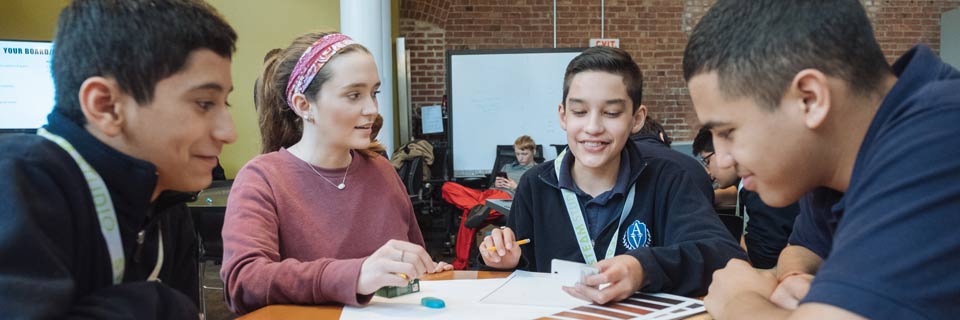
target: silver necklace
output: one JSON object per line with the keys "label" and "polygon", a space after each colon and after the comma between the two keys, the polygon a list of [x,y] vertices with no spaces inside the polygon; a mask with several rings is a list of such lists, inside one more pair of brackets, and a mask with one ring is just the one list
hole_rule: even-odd
{"label": "silver necklace", "polygon": [[350,167],[352,164],[352,154],[350,152],[351,160],[346,169],[344,175],[340,184],[336,184],[330,180],[326,177],[322,175],[315,169],[313,165],[306,161],[303,162],[316,174],[335,187],[339,190],[345,189],[345,180],[349,172]]}

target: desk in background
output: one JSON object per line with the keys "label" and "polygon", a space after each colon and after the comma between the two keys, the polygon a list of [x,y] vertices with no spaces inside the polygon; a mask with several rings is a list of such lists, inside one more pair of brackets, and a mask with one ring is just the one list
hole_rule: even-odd
{"label": "desk in background", "polygon": [[486,199],[486,205],[491,208],[505,215],[509,215],[512,204],[512,200],[496,199]]}

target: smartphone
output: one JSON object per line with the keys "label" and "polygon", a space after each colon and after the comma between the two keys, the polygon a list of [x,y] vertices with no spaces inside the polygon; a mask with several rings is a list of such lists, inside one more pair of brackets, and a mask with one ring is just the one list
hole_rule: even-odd
{"label": "smartphone", "polygon": [[552,259],[551,264],[551,276],[559,280],[565,286],[574,286],[584,278],[599,273],[599,271],[596,267],[582,263],[556,259]]}
{"label": "smartphone", "polygon": [[506,172],[498,172],[496,176],[499,177],[507,179],[508,177]]}

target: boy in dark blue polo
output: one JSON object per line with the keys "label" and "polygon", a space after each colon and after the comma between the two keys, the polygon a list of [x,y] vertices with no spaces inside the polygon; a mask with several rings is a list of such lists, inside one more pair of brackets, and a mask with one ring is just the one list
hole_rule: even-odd
{"label": "boy in dark blue polo", "polygon": [[[929,48],[921,45],[912,49],[890,67],[877,43],[862,4],[855,0],[784,1],[780,0],[720,1],[707,13],[691,35],[684,58],[684,72],[698,117],[714,134],[716,160],[735,167],[748,190],[755,190],[770,206],[783,206],[804,197],[790,244],[781,255],[777,278],[754,271],[748,264],[733,261],[716,273],[706,300],[707,310],[717,319],[761,318],[768,319],[848,319],[871,318],[908,319],[947,319],[960,315],[960,278],[955,271],[960,264],[960,237],[956,236],[960,218],[960,148],[956,138],[960,133],[960,72],[939,60]],[[800,298],[799,305],[790,302],[785,297]]]}
{"label": "boy in dark blue polo", "polygon": [[710,161],[715,153],[711,131],[701,128],[694,140],[692,148],[693,154],[699,156],[707,169],[718,190],[733,187],[737,188],[735,213],[743,218],[743,235],[740,240],[742,247],[746,249],[752,266],[758,269],[772,269],[777,265],[778,257],[786,245],[796,217],[799,211],[799,205],[795,203],[782,207],[771,207],[762,202],[758,193],[743,189],[741,181],[733,168],[721,168],[718,161]]}
{"label": "boy in dark blue polo", "polygon": [[[660,158],[644,158],[629,138],[630,134],[639,130],[646,115],[646,108],[641,105],[642,78],[639,68],[625,50],[597,46],[586,50],[569,63],[564,78],[564,97],[558,108],[561,127],[567,132],[568,149],[555,160],[537,166],[523,175],[517,190],[506,230],[495,229],[480,246],[484,263],[491,268],[548,272],[552,258],[596,264],[600,273],[565,291],[578,298],[599,303],[622,300],[638,290],[675,293],[685,295],[702,295],[709,284],[711,273],[732,258],[745,259],[745,255],[716,216],[706,198],[677,164]],[[533,243],[521,247],[513,244],[514,239],[531,239]],[[598,288],[601,284],[610,284],[602,290]],[[488,251],[490,246],[496,246],[497,251]]]}

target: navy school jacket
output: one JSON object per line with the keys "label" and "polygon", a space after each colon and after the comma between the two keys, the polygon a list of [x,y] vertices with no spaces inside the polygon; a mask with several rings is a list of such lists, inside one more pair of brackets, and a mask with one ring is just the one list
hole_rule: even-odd
{"label": "navy school jacket", "polygon": [[[644,269],[645,278],[641,290],[649,292],[663,292],[689,296],[700,296],[706,293],[714,271],[725,266],[730,258],[747,259],[746,255],[720,221],[708,200],[679,166],[666,160],[655,158],[642,158],[635,146],[627,142],[626,147],[633,168],[641,168],[639,174],[634,174],[637,189],[633,208],[619,229],[616,255],[627,254],[638,259]],[[553,161],[548,161],[529,170],[520,181],[507,223],[516,233],[518,239],[531,238],[531,244],[524,246],[518,269],[549,273],[552,258],[584,262],[559,187]],[[615,222],[601,232],[593,246],[598,260],[602,260],[617,226]],[[638,242],[629,240],[631,231],[635,234],[640,223],[644,225],[645,237],[637,248],[631,248]]]}
{"label": "navy school jacket", "polygon": [[[0,318],[23,319],[67,318],[72,319],[197,319],[198,290],[197,243],[192,221],[184,202],[192,195],[165,191],[154,202],[150,201],[157,178],[153,164],[123,154],[96,139],[80,126],[54,112],[49,117],[48,130],[68,140],[102,177],[107,185],[115,207],[126,260],[123,282],[113,286],[108,249],[101,233],[93,201],[85,178],[72,158],[60,147],[40,136],[19,134],[0,137],[0,269]],[[163,283],[144,281],[155,266],[158,247],[156,227],[159,223],[163,234],[164,261],[158,277]],[[137,243],[137,232],[146,230],[142,243]]]}

